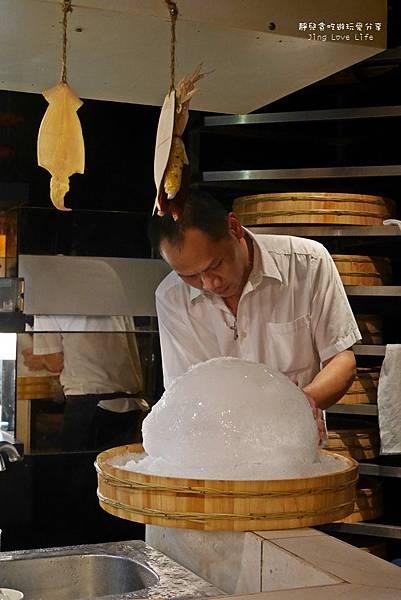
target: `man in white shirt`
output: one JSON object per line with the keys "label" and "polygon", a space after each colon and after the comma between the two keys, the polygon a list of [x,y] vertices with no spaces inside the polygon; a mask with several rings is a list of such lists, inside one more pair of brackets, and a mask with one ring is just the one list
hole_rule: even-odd
{"label": "man in white shirt", "polygon": [[159,324],[165,388],[169,386],[174,378],[186,372],[191,365],[219,356],[231,356],[263,363],[275,370],[282,372],[303,389],[311,404],[319,409],[326,409],[339,400],[351,384],[355,374],[355,358],[351,348],[361,337],[336,268],[327,250],[318,242],[290,236],[253,235],[242,226],[234,213],[227,214],[221,206],[207,195],[197,194],[188,198],[181,218],[175,221],[170,214],[154,218],[150,232],[153,243],[173,270],[161,283],[156,292],[156,302]]}
{"label": "man in white shirt", "polygon": [[101,316],[91,317],[56,315],[54,316],[34,316],[33,359],[38,360],[51,371],[58,373],[66,400],[61,436],[61,445],[63,450],[83,450],[96,449],[137,441],[133,438],[138,434],[147,404],[139,395],[143,386],[140,361],[132,318]]}

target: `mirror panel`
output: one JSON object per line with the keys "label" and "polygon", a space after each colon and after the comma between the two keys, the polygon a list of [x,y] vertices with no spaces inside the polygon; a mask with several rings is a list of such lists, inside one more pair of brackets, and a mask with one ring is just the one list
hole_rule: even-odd
{"label": "mirror panel", "polygon": [[0,428],[4,431],[13,431],[15,424],[15,366],[16,352],[17,334],[13,333],[0,333]]}
{"label": "mirror panel", "polygon": [[24,312],[31,315],[100,315],[156,316],[154,293],[160,281],[171,271],[164,261],[155,259],[99,257],[27,255],[19,255],[19,275],[25,281]]}
{"label": "mirror panel", "polygon": [[[159,398],[163,390],[161,363],[158,334],[152,319],[137,324],[133,318],[121,317],[103,317],[97,325],[102,329],[95,329],[94,317],[68,317],[70,324],[66,332],[57,326],[68,324],[66,316],[34,317],[35,329],[23,334],[18,334],[16,378],[16,435],[24,444],[26,453],[48,453],[93,450],[98,451],[127,443],[141,442],[141,423],[151,407]],[[86,320],[87,330],[79,329],[84,326]],[[106,329],[107,325],[115,329]]]}

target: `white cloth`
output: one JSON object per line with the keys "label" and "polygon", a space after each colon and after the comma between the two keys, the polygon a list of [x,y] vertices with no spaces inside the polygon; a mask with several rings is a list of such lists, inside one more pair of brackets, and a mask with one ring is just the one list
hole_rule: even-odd
{"label": "white cloth", "polygon": [[401,344],[388,344],[386,347],[385,357],[382,366],[379,379],[377,400],[378,404],[378,410],[381,445],[381,454],[390,454],[401,453]]}
{"label": "white cloth", "polygon": [[383,221],[383,225],[396,225],[401,231],[401,220],[395,219],[388,219]]}
{"label": "white cloth", "polygon": [[[105,322],[106,317],[99,317],[103,322],[98,324],[102,332],[73,333],[75,326],[73,322],[75,317],[67,317],[71,322],[69,326],[65,317],[59,322],[58,333],[54,332],[58,322],[58,316],[35,316],[34,323],[35,332],[33,346],[34,354],[40,355],[53,354],[62,352],[64,357],[64,367],[60,375],[60,381],[65,395],[70,396],[88,394],[106,394],[120,392],[135,394],[142,389],[142,377],[138,350],[134,333],[120,333],[125,330],[122,322],[118,332],[104,332]],[[107,410],[114,412],[124,412],[135,409],[137,405],[136,399],[123,397],[109,400],[102,400],[97,404]],[[92,317],[88,326],[94,328],[97,317]],[[69,328],[66,334],[62,329],[62,325]],[[39,330],[46,331],[53,333],[35,333]],[[116,319],[127,319],[122,317],[112,317]]]}
{"label": "white cloth", "polygon": [[164,279],[156,290],[156,304],[159,322],[165,388],[169,386],[174,378],[186,372],[191,365],[219,356],[230,356],[263,363],[274,370],[280,371],[302,387],[310,383],[321,368],[321,363],[354,345],[361,337],[336,267],[327,250],[319,242],[291,236],[261,235],[254,236],[249,232],[254,244],[254,265],[239,302],[236,323],[239,338],[234,339],[233,329],[235,318],[222,299],[187,285],[174,271]]}

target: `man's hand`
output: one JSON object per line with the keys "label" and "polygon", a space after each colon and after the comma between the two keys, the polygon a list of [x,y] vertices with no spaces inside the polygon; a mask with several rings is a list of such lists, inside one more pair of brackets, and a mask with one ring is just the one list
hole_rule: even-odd
{"label": "man's hand", "polygon": [[24,359],[24,363],[29,369],[34,370],[40,370],[45,369],[53,373],[59,374],[63,370],[64,366],[64,360],[63,353],[61,352],[44,355],[34,355],[32,349],[27,349],[22,352]]}
{"label": "man's hand", "polygon": [[22,351],[22,354],[24,358],[24,363],[30,370],[37,371],[45,369],[45,367],[41,358],[41,357],[42,356],[34,355],[32,349],[27,349]]}
{"label": "man's hand", "polygon": [[316,403],[312,397],[309,393],[302,390],[310,404],[318,428],[319,438],[319,445],[321,445],[327,440],[326,433],[326,428],[322,410],[318,407]]}

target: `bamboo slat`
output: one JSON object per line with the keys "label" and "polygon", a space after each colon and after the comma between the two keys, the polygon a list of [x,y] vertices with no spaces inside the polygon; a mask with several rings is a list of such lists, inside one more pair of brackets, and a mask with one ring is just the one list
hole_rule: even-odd
{"label": "bamboo slat", "polygon": [[58,376],[42,376],[38,377],[17,377],[17,386],[16,390],[17,396],[17,400],[50,399],[61,393],[62,389],[59,380]]}
{"label": "bamboo slat", "polygon": [[333,254],[332,256],[344,285],[385,285],[391,283],[391,263],[388,258],[357,255],[343,255]]}
{"label": "bamboo slat", "polygon": [[359,482],[357,487],[356,496],[353,512],[346,517],[343,518],[339,521],[346,523],[352,523],[374,519],[375,519],[383,515],[383,499],[381,482],[373,478],[363,477]]}
{"label": "bamboo slat", "polygon": [[381,225],[384,219],[390,218],[394,213],[394,202],[390,199],[378,196],[340,193],[310,192],[290,193],[273,193],[243,196],[236,199],[233,208],[243,225],[280,224],[307,224],[311,223],[333,225],[339,224],[352,225]]}
{"label": "bamboo slat", "polygon": [[354,382],[345,395],[339,400],[338,404],[377,404],[377,390],[380,372],[380,367],[374,367],[372,368],[357,368],[357,374]]}
{"label": "bamboo slat", "polygon": [[347,422],[342,425],[337,421],[333,427],[329,426],[327,450],[359,460],[372,459],[379,456],[380,448],[380,440],[379,431],[377,426],[368,424],[355,422],[354,424]]}
{"label": "bamboo slat", "polygon": [[100,506],[112,515],[129,520],[161,526],[207,530],[225,530],[238,531],[296,528],[331,522],[349,514],[353,511],[358,465],[354,460],[339,455],[335,455],[343,469],[336,473],[310,478],[269,481],[252,480],[206,480],[166,477],[132,472],[107,464],[110,459],[129,453],[143,453],[142,445],[135,444],[111,449],[98,455],[95,465],[98,475],[98,494]]}
{"label": "bamboo slat", "polygon": [[380,316],[372,314],[359,314],[355,316],[362,338],[361,343],[368,344],[383,344],[383,320]]}

